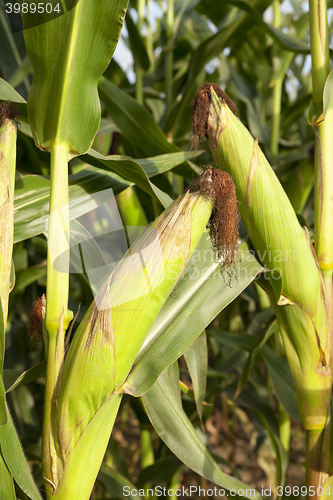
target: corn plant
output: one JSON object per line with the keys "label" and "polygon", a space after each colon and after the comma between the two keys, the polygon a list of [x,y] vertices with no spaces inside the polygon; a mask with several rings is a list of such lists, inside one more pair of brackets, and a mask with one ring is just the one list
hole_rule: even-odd
{"label": "corn plant", "polygon": [[[331,133],[331,84],[326,0],[310,1],[310,13],[302,11],[302,2],[293,2],[298,19],[284,13],[278,0],[271,4],[272,21],[262,16],[270,1],[212,3],[191,0],[162,2],[122,0],[106,1],[80,0],[76,2],[49,2],[53,12],[33,12],[31,1],[22,13],[22,32],[7,13],[10,7],[0,5],[3,45],[14,54],[15,71],[1,61],[0,112],[1,224],[0,228],[1,364],[0,405],[0,498],[41,499],[155,497],[158,478],[169,487],[164,495],[174,499],[181,485],[185,465],[199,475],[201,486],[248,498],[287,495],[288,456],[295,419],[300,421],[306,434],[306,480],[300,496],[329,497],[332,472],[331,437],[332,230]],[[247,485],[230,460],[220,465],[216,455],[199,433],[215,410],[206,403],[224,393],[230,421],[239,407],[252,411],[259,432],[258,442],[270,442],[276,462],[273,489]],[[134,415],[139,423],[141,473],[133,482],[111,432]],[[126,18],[127,44],[134,56],[135,84],[112,57]],[[25,354],[30,364],[15,361],[16,335],[29,330],[34,351]],[[283,85],[286,72],[293,72],[304,86],[293,104]],[[34,398],[43,405],[42,429],[35,421],[28,384],[43,377],[46,385],[35,385]],[[312,52],[312,88],[295,56]],[[167,9],[152,28],[149,16],[153,5]],[[34,469],[33,480],[18,435]],[[34,428],[34,447],[23,430]],[[314,177],[314,213],[310,201]],[[314,143],[314,176],[310,161]],[[147,415],[159,438],[156,442]],[[208,372],[208,351],[213,368]],[[122,244],[115,236],[122,231]]]}

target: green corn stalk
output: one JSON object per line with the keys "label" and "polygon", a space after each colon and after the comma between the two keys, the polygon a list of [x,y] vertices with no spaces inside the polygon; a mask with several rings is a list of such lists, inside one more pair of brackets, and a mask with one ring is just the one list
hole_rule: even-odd
{"label": "green corn stalk", "polygon": [[147,228],[132,246],[99,291],[76,332],[65,359],[58,393],[53,408],[53,434],[58,436],[57,455],[59,462],[52,479],[54,487],[53,499],[79,498],[83,500],[88,499],[105,452],[121,398],[121,387],[128,375],[147,334],[201,237],[213,210],[213,201],[204,194],[187,192],[180,197]]}
{"label": "green corn stalk", "polygon": [[330,356],[330,339],[323,282],[317,260],[307,233],[300,225],[288,198],[258,144],[230,109],[225,101],[219,98],[212,87],[207,120],[207,137],[211,151],[220,168],[230,173],[235,180],[237,197],[240,203],[239,208],[252,243],[260,260],[267,269],[273,270],[267,282],[267,288],[273,301],[297,393],[301,419],[305,429],[322,430],[325,425],[332,384],[332,378],[329,366]]}
{"label": "green corn stalk", "polygon": [[127,6],[128,0],[113,0],[112,4],[107,0],[79,0],[72,9],[67,10],[63,1],[64,14],[51,20],[45,10],[36,26],[34,15],[29,12],[23,15],[24,34],[27,51],[34,71],[33,83],[29,93],[27,107],[29,122],[36,145],[41,149],[49,151],[51,155],[50,178],[50,203],[48,235],[47,279],[45,325],[46,331],[45,340],[47,366],[43,421],[43,471],[47,496],[51,495],[60,473],[60,464],[56,451],[57,436],[52,431],[52,415],[51,410],[59,383],[59,375],[63,365],[65,332],[72,318],[72,312],[68,310],[69,276],[69,247],[68,162],[71,158],[87,152],[91,147],[100,122],[101,109],[97,88],[98,81],[110,62],[120,34]]}
{"label": "green corn stalk", "polygon": [[[312,79],[313,89],[312,102],[314,110],[314,115],[311,120],[315,133],[315,249],[322,275],[325,288],[331,340],[333,336],[333,234],[333,196],[332,192],[333,180],[333,109],[330,97],[332,85],[332,75],[330,73],[329,34],[327,15],[327,0],[310,0],[309,4],[310,36],[310,41],[312,61]],[[332,480],[333,464],[332,450],[330,444],[332,438],[327,438],[331,433],[330,418],[324,432],[320,434],[307,433],[307,484],[318,484],[322,485],[329,474],[328,481]],[[332,370],[333,361],[331,352],[330,366]]]}
{"label": "green corn stalk", "polygon": [[332,280],[333,270],[333,197],[332,193],[333,173],[333,144],[332,140],[333,130],[333,114],[332,103],[330,99],[326,100],[326,94],[330,94],[332,85],[332,75],[330,75],[330,60],[328,39],[329,35],[327,19],[327,8],[326,1],[320,0],[315,2],[311,0],[310,5],[310,32],[312,63],[313,99],[312,99],[315,115],[311,118],[315,133],[315,248],[325,285],[331,325],[331,335],[333,335],[332,325],[333,321],[333,284]]}

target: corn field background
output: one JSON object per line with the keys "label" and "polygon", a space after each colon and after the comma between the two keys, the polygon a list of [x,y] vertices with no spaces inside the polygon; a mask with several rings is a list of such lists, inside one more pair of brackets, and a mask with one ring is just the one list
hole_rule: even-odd
{"label": "corn field background", "polygon": [[[0,410],[5,399],[14,425],[0,421],[0,500],[52,498],[74,500],[70,493],[61,493],[45,479],[53,467],[45,464],[45,415],[53,400],[44,383],[50,376],[45,359],[45,331],[52,331],[50,313],[65,305],[61,321],[70,327],[62,353],[66,352],[79,326],[85,325],[96,294],[136,238],[186,190],[205,165],[228,170],[235,182],[240,213],[238,257],[232,267],[220,270],[206,229],[175,285],[167,293],[162,308],[139,346],[133,347],[140,323],[133,320],[124,340],[122,356],[128,356],[129,369],[107,360],[107,355],[95,353],[95,366],[86,374],[70,349],[74,368],[64,365],[63,380],[72,380],[76,369],[77,385],[57,387],[61,416],[65,422],[90,379],[112,378],[113,367],[124,394],[114,413],[115,422],[90,498],[94,500],[123,499],[126,486],[130,498],[159,498],[151,490],[158,486],[167,488],[165,497],[175,500],[177,488],[202,487],[210,498],[222,498],[208,489],[255,488],[258,494],[238,494],[235,498],[304,497],[313,477],[306,470],[306,452],[311,470],[311,432],[325,429],[320,456],[330,456],[316,487],[332,476],[332,462],[329,400],[331,387],[316,385],[309,412],[299,402],[308,398],[292,352],[307,342],[282,332],[289,319],[277,310],[297,304],[308,314],[304,275],[317,272],[316,262],[288,272],[278,264],[286,259],[299,265],[305,255],[294,227],[315,244],[316,209],[315,163],[319,154],[314,145],[318,127],[333,107],[328,69],[324,110],[318,104],[310,49],[309,2],[305,0],[135,0],[130,0],[115,57],[108,64],[122,28],[110,11],[126,10],[126,0],[100,1],[100,18],[92,0],[80,0],[72,9],[91,9],[91,26],[88,14],[82,13],[83,29],[76,43],[73,64],[65,61],[62,37],[51,29],[52,21],[14,33],[6,13],[6,1],[0,1],[0,102],[12,101],[18,109],[17,145],[14,208],[14,241],[10,272],[10,288],[5,343],[0,352],[4,359]],[[223,89],[238,107],[237,117],[260,146],[287,196],[266,201],[264,192],[271,193],[270,178],[261,173],[263,186],[250,198],[233,166],[244,150],[248,134],[226,110],[225,119],[235,126],[234,137],[216,145],[201,116],[193,125],[192,102],[197,89],[207,81]],[[51,265],[47,256],[47,230],[58,223],[48,220],[50,193],[50,167],[65,164],[54,190],[52,204],[69,205],[71,250],[69,273],[63,272],[60,259]],[[248,203],[262,213],[263,232],[281,234],[281,247],[269,240],[264,244],[255,220],[241,212]],[[333,32],[333,2],[327,1],[327,40],[330,44]],[[315,334],[305,350],[331,353]],[[71,147],[57,149],[51,137],[68,137],[70,129]],[[324,324],[320,299],[310,309],[315,310],[313,324]],[[319,421],[315,420],[323,395],[330,392]],[[318,277],[318,289],[333,279],[324,273]],[[224,109],[208,91],[218,117]],[[56,452],[66,464],[66,451],[55,443]],[[283,212],[286,198],[296,220],[290,224],[288,208]],[[323,229],[331,235],[333,215]],[[304,380],[317,377],[304,367]],[[51,44],[42,41],[49,31],[54,38]],[[134,288],[133,299],[146,293]],[[193,219],[192,234],[201,225]],[[193,489],[191,498],[203,498],[198,492]],[[110,47],[103,40],[112,32]],[[50,305],[45,316],[45,293]],[[1,219],[2,239],[7,230]],[[175,240],[182,227],[169,236]],[[0,190],[6,181],[1,172]]]}

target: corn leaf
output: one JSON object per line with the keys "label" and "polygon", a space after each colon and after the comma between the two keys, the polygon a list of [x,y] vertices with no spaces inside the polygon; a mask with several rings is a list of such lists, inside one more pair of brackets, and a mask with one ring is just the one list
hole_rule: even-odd
{"label": "corn leaf", "polygon": [[[35,175],[20,177],[17,181],[17,187],[15,192],[14,209],[14,243],[38,235],[45,231],[45,224],[48,216],[50,183],[49,179]],[[131,184],[114,174],[107,174],[103,171],[90,167],[70,177],[69,182],[69,198],[70,202],[80,206],[80,199],[83,212],[87,211],[87,194],[98,192],[112,188],[115,195],[127,188]]]}
{"label": "corn leaf", "polygon": [[178,365],[174,363],[167,368],[161,375],[149,391],[143,397],[144,404],[148,415],[156,431],[171,450],[180,460],[197,473],[223,488],[229,490],[233,489],[238,490],[243,489],[245,498],[261,498],[258,492],[254,493],[247,485],[236,479],[223,473],[206,448],[200,439],[195,429],[183,410],[180,402]]}
{"label": "corn leaf", "polygon": [[301,53],[310,53],[310,48],[308,44],[297,38],[285,33],[280,29],[275,27],[271,24],[264,22],[262,18],[257,11],[250,6],[247,2],[240,0],[228,0],[228,3],[237,7],[245,12],[249,13],[259,24],[283,49]]}
{"label": "corn leaf", "polygon": [[[135,165],[128,169],[125,163],[123,168],[121,161],[130,160],[139,164],[149,178],[170,170],[186,161],[194,158],[202,153],[202,151],[182,151],[164,154],[146,158],[138,159],[132,159],[124,157],[114,156],[104,156],[92,149],[90,149],[87,154],[82,156],[80,159],[96,167],[113,171],[122,177],[123,177],[136,183],[138,176],[137,169],[135,172]],[[117,160],[120,164],[116,164]]]}
{"label": "corn leaf", "polygon": [[208,360],[208,355],[206,333],[202,332],[196,339],[187,351],[183,354],[190,373],[198,414],[202,420],[202,408],[206,390],[206,384]]}
{"label": "corn leaf", "polygon": [[31,382],[35,380],[44,376],[45,375],[46,361],[41,361],[43,362],[39,363],[23,373],[19,370],[4,369],[3,379],[6,392],[10,392],[17,387]]}
{"label": "corn leaf", "polygon": [[278,356],[268,345],[264,345],[260,353],[260,357],[266,365],[269,374],[272,380],[277,396],[287,412],[296,420],[300,422],[300,418],[297,403],[297,399],[295,390],[287,360]]}
{"label": "corn leaf", "polygon": [[219,266],[214,260],[214,255],[207,233],[204,234],[178,282],[151,329],[143,346],[135,361],[134,366],[122,390],[136,396],[140,396],[149,390],[163,370],[181,356],[214,318],[225,307],[246,288],[263,268],[248,250],[248,244],[244,242],[240,247],[242,259],[237,277],[232,283],[230,287],[226,285],[228,278],[227,273],[222,277]]}
{"label": "corn leaf", "polygon": [[145,467],[140,473],[137,482],[137,488],[143,487],[146,483],[156,485],[167,484],[172,476],[178,471],[182,464],[178,458],[174,456],[169,456],[158,459],[151,466]]}
{"label": "corn leaf", "polygon": [[33,15],[25,14],[23,18],[25,39],[28,55],[34,69],[34,77],[28,100],[28,114],[36,145],[48,150],[53,142],[68,144],[72,156],[87,152],[98,129],[100,120],[100,104],[97,88],[97,83],[110,61],[119,38],[127,6],[128,0],[114,0],[111,5],[109,0],[99,0],[98,4],[93,0],[80,0],[70,11],[50,21],[47,13],[42,14],[42,24],[31,27],[31,21],[35,19]]}
{"label": "corn leaf", "polygon": [[4,383],[2,377],[0,377],[0,426],[6,424],[7,422],[6,403],[5,392]]}
{"label": "corn leaf", "polygon": [[32,477],[27,463],[16,431],[11,417],[7,408],[7,418],[8,420],[6,424],[0,426],[0,439],[2,455],[7,466],[15,481],[24,493],[32,500],[41,500],[41,497]]}
{"label": "corn leaf", "polygon": [[135,500],[138,495],[138,491],[136,487],[126,478],[116,470],[104,464],[103,464],[99,472],[98,476],[98,480],[103,483],[107,491],[111,494],[112,498],[121,498],[125,496],[130,499],[131,500]]}
{"label": "corn leaf", "polygon": [[[84,169],[77,174],[69,177],[69,197],[70,203],[80,204],[79,200],[82,199],[82,205],[84,205],[87,193],[93,193],[112,188],[115,196],[133,183],[137,183],[144,191],[158,199],[164,206],[168,206],[172,200],[148,179],[152,177],[166,171],[180,164],[185,160],[197,155],[197,152],[177,152],[139,160],[126,159],[122,157],[105,157],[90,149],[88,154],[81,159],[97,167],[89,167]],[[29,175],[20,178],[16,181],[14,226],[14,243],[44,233],[49,209],[49,198],[50,180],[44,177],[35,175]],[[106,171],[111,172],[106,175]]]}
{"label": "corn leaf", "polygon": [[275,320],[270,326],[257,340],[254,346],[251,350],[248,357],[243,369],[241,377],[237,388],[236,395],[238,395],[243,389],[247,383],[253,363],[256,357],[260,351],[272,334],[276,332],[278,329],[277,321]]}
{"label": "corn leaf", "polygon": [[[297,400],[295,388],[287,360],[278,356],[272,351],[268,345],[264,345],[260,351],[259,356],[268,367],[268,363],[272,363],[273,366],[269,367],[270,372],[276,392],[281,402],[290,415],[300,422],[300,418],[297,407]],[[258,339],[249,335],[238,335],[236,336],[227,332],[223,332],[223,334],[219,335],[219,341],[228,351],[232,347],[238,346],[242,350],[249,352],[256,348]],[[243,398],[243,392],[247,389],[248,384],[237,397],[237,403],[244,400]],[[257,408],[258,411],[263,411],[263,408]],[[275,428],[271,426],[273,432]],[[231,397],[235,397],[233,393]],[[248,399],[251,400],[251,395]],[[267,415],[264,416],[268,419]]]}
{"label": "corn leaf", "polygon": [[[160,128],[155,122],[151,114],[134,99],[109,81],[105,77],[101,77],[98,87],[101,97],[113,120],[121,131],[122,135],[131,145],[136,156],[147,156],[147,157],[174,152],[180,152],[180,148],[169,142]],[[187,163],[180,167],[177,167],[176,172],[180,174],[192,177],[193,173],[193,168]]]}
{"label": "corn leaf", "polygon": [[[244,390],[237,399],[237,404],[243,406],[252,410],[264,426],[267,431],[272,443],[275,454],[277,469],[277,478],[278,484],[284,484],[288,465],[288,457],[280,441],[278,423],[269,402],[268,398],[263,398],[259,393],[259,391],[255,383],[251,383],[251,385],[248,384]],[[230,384],[225,391],[231,399],[234,391],[235,384]]]}
{"label": "corn leaf", "polygon": [[0,452],[0,497],[1,499],[12,500],[16,500],[16,498],[13,481],[12,475],[10,473],[5,463],[1,454]]}
{"label": "corn leaf", "polygon": [[[164,131],[176,130],[174,131],[182,135],[184,124],[184,116],[190,112],[190,104],[196,89],[202,83],[204,76],[202,73],[204,67],[213,57],[218,56],[225,47],[232,46],[235,41],[246,40],[247,31],[253,28],[254,22],[253,17],[248,13],[235,8],[229,13],[225,17],[221,23],[221,29],[212,36],[205,40],[192,52],[186,75],[186,79],[185,83],[182,87],[182,98],[169,111],[165,122]],[[270,0],[253,0],[252,5],[260,15],[261,15],[270,4]],[[212,19],[215,19],[215,12],[217,8],[216,1],[212,7],[214,14]]]}
{"label": "corn leaf", "polygon": [[[90,154],[89,163],[97,167],[102,168],[105,170],[110,170],[116,173],[128,181],[133,182],[151,196],[158,199],[166,209],[173,200],[165,193],[164,193],[153,184],[150,181],[142,167],[134,162],[136,161],[128,159],[129,160],[122,159],[118,160],[111,157],[106,157],[93,150],[90,150]],[[88,155],[85,155],[82,160],[84,160]]]}
{"label": "corn leaf", "polygon": [[0,100],[9,100],[16,103],[26,103],[25,99],[7,82],[4,79],[0,78]]}
{"label": "corn leaf", "polygon": [[104,77],[102,77],[99,82],[98,86],[101,97],[113,120],[121,131],[123,136],[137,149],[138,155],[147,156],[153,156],[161,154],[180,151],[178,147],[168,142],[162,131],[148,111],[135,100],[113,84]]}

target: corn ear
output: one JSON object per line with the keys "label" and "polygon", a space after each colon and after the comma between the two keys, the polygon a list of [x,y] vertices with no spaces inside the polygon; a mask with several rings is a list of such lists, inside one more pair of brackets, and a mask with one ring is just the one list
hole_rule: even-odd
{"label": "corn ear", "polygon": [[[97,469],[86,470],[84,475],[91,475],[92,485],[103,457],[112,427],[105,425],[105,419],[101,421],[101,426],[95,426],[93,430],[89,430],[90,423],[99,418],[99,412],[110,404],[114,411],[113,399],[121,396],[115,393],[125,380],[146,337],[159,312],[178,279],[185,265],[199,241],[213,211],[213,200],[196,192],[187,192],[180,197],[146,229],[130,249],[101,288],[78,329],[70,346],[64,362],[54,416],[54,430],[59,440],[57,452],[62,462],[63,470],[62,476],[53,478],[56,488],[54,498],[68,498],[64,496],[58,496],[57,492],[64,491],[63,480],[68,469],[74,470],[76,461],[82,459],[82,452],[88,458],[92,452],[89,448],[90,444],[78,454],[76,450],[91,431],[95,434],[89,440],[92,447],[97,439],[101,443]],[[89,498],[90,490],[83,493],[80,484],[81,479],[78,475],[76,490],[72,478],[68,485],[73,496],[77,490],[81,500]]]}
{"label": "corn ear", "polygon": [[[5,101],[0,107],[0,294],[3,311],[4,323],[4,329],[6,328],[8,304],[8,300],[10,289],[10,279],[13,239],[13,223],[14,207],[13,202],[15,177],[16,155],[17,125],[16,119],[17,115],[17,110],[13,107],[9,101]],[[0,355],[2,361],[3,352]]]}
{"label": "corn ear", "polygon": [[253,246],[259,259],[266,268],[273,271],[269,276],[270,286],[268,290],[274,303],[297,393],[301,418],[305,429],[322,429],[325,425],[332,384],[332,378],[329,364],[331,348],[324,289],[318,263],[307,234],[300,225],[293,208],[280,183],[256,141],[231,110],[223,97],[218,97],[214,89],[210,87],[210,100],[208,104],[205,134],[214,158],[221,169],[227,171],[235,180],[237,197],[240,203],[239,209]]}

